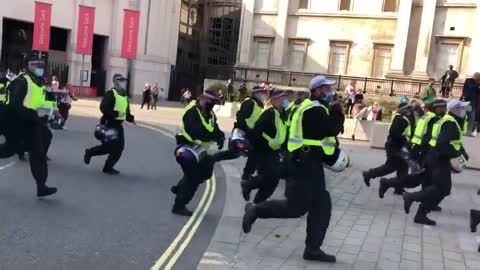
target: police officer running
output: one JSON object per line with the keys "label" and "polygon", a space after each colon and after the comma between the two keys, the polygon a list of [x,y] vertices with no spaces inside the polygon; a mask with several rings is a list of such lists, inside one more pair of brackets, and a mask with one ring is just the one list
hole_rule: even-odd
{"label": "police officer running", "polygon": [[11,127],[16,129],[13,133],[18,138],[13,138],[7,143],[10,144],[8,152],[21,153],[26,148],[29,153],[29,158],[32,174],[36,181],[37,187],[37,196],[42,197],[51,195],[57,193],[57,188],[53,187],[48,187],[46,184],[48,176],[47,154],[52,138],[52,134],[47,125],[48,115],[45,109],[46,102],[45,97],[44,75],[45,61],[35,52],[30,55],[28,63],[28,69],[26,73],[19,74],[9,87],[8,108],[13,113],[13,117],[19,121]]}
{"label": "police officer running", "polygon": [[250,193],[252,189],[259,189],[254,199],[254,203],[257,204],[266,200],[272,195],[276,188],[281,177],[280,162],[280,154],[287,136],[286,115],[285,110],[289,104],[286,93],[280,90],[274,92],[270,98],[270,102],[272,106],[264,111],[254,126],[251,137],[253,146],[253,150],[248,154],[257,161],[256,165],[258,170],[258,175],[247,180],[241,180],[242,194],[247,202],[250,198]]}
{"label": "police officer running", "polygon": [[135,124],[134,116],[130,112],[127,91],[127,79],[118,73],[113,76],[113,88],[107,91],[101,102],[100,109],[103,115],[100,121],[100,124],[105,125],[107,130],[115,130],[118,134],[116,139],[110,141],[102,142],[102,144],[86,150],[84,156],[84,161],[88,166],[93,156],[109,155],[102,170],[106,174],[115,175],[120,173],[114,167],[121,157],[125,144],[123,122],[126,121]]}
{"label": "police officer running", "polygon": [[[431,105],[425,107],[426,113],[418,120],[411,143],[412,143],[412,149],[410,153],[410,157],[413,163],[417,165],[419,170],[415,173],[410,174],[402,177],[396,177],[388,179],[384,178],[380,179],[379,196],[382,199],[388,189],[393,187],[398,189],[409,188],[414,188],[420,185],[428,185],[432,183],[426,183],[427,178],[425,166],[426,166],[426,158],[429,148],[429,142],[431,138],[431,132],[434,124],[446,114],[447,106],[447,102],[442,99],[437,99],[431,103]],[[441,211],[441,208],[437,205],[433,210]]]}
{"label": "police officer running", "polygon": [[[233,128],[238,128],[246,133],[246,138],[251,140],[253,128],[263,111],[265,99],[265,94],[263,88],[259,86],[254,86],[251,97],[242,102],[240,109],[236,115],[236,121]],[[242,180],[248,180],[251,175],[256,171],[256,161],[254,156],[250,152],[247,157],[247,161],[243,173]]]}
{"label": "police officer running", "polygon": [[249,233],[256,218],[299,218],[307,213],[306,246],[303,256],[304,260],[311,260],[327,262],[336,262],[335,256],[327,254],[320,249],[330,222],[331,212],[331,199],[326,187],[324,171],[322,164],[325,153],[329,154],[335,150],[335,144],[329,138],[337,136],[343,127],[344,119],[341,105],[335,104],[332,108],[328,105],[334,93],[330,87],[336,83],[327,79],[323,76],[316,76],[310,83],[309,88],[311,92],[311,98],[303,101],[293,115],[288,138],[288,174],[285,194],[286,200],[270,200],[254,205],[250,203],[246,205],[243,220],[243,232]]}
{"label": "police officer running", "polygon": [[[409,167],[408,166],[407,160],[409,144],[412,134],[412,121],[413,111],[406,100],[406,102],[401,102],[396,113],[394,115],[389,128],[389,134],[385,145],[387,157],[386,162],[379,167],[368,170],[363,172],[364,183],[369,187],[370,185],[370,180],[379,177],[385,176],[396,171],[398,177],[403,177],[407,175]],[[403,193],[403,189],[399,188],[395,188],[394,194],[400,195]]]}
{"label": "police officer running", "polygon": [[222,149],[224,145],[225,135],[219,128],[213,110],[214,104],[219,102],[218,94],[214,91],[207,90],[197,101],[193,101],[186,107],[182,117],[182,131],[176,135],[176,140],[177,146],[175,152],[176,159],[182,169],[184,175],[176,185],[172,186],[171,190],[176,196],[174,204],[172,209],[172,213],[183,216],[191,216],[193,212],[185,207],[190,202],[199,186],[211,177],[213,172],[215,161],[215,157],[206,153],[212,143],[217,143],[218,149]]}
{"label": "police officer running", "polygon": [[435,221],[428,218],[427,214],[447,196],[450,194],[452,185],[451,176],[452,169],[456,172],[462,171],[468,157],[462,145],[463,133],[463,127],[469,102],[463,102],[457,99],[448,102],[447,107],[448,114],[443,117],[434,124],[429,144],[431,148],[428,152],[426,159],[427,177],[431,184],[420,191],[411,193],[405,192],[403,195],[405,212],[408,213],[413,202],[420,202],[419,207],[414,219],[415,223],[430,225],[436,225]]}

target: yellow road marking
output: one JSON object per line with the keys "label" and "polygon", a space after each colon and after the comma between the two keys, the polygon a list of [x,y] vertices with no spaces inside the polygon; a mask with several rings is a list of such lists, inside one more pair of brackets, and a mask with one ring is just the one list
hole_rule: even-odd
{"label": "yellow road marking", "polygon": [[164,269],[166,270],[170,270],[174,265],[178,259],[179,257],[184,251],[197,231],[205,216],[208,211],[211,204],[215,195],[216,189],[216,179],[214,175],[212,175],[212,179],[207,182],[212,182],[212,189],[209,195],[209,198],[207,203],[203,209],[202,213],[195,224],[192,228],[184,241],[178,249]]}

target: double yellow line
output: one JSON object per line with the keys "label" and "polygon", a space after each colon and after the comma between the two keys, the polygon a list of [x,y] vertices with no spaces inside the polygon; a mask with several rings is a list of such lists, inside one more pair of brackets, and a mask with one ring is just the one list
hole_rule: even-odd
{"label": "double yellow line", "polygon": [[[169,270],[173,267],[186,248],[197,231],[210,207],[216,192],[216,179],[214,174],[212,178],[206,181],[206,186],[201,199],[193,214],[167,249],[149,270],[161,270],[159,269]],[[173,138],[172,134],[162,130],[147,125],[139,124],[138,125],[165,135],[169,137]]]}

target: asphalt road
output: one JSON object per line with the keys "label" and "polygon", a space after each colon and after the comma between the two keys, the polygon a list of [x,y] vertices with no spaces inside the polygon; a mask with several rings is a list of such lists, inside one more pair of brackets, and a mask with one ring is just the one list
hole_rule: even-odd
{"label": "asphalt road", "polygon": [[[0,169],[0,270],[34,269],[38,270],[115,269],[149,269],[166,251],[187,222],[189,218],[174,216],[170,212],[174,197],[168,189],[180,179],[181,171],[173,157],[174,142],[172,138],[146,128],[126,125],[126,147],[124,155],[116,167],[122,174],[118,176],[107,176],[100,172],[106,157],[94,157],[89,167],[82,162],[84,149],[99,143],[93,138],[92,131],[98,119],[73,117],[68,122],[69,130],[56,132],[49,155],[52,160],[49,164],[49,185],[59,187],[59,193],[53,197],[39,200],[34,196],[35,186],[27,163],[17,161],[12,167]],[[195,234],[191,233],[193,226],[184,235],[190,233],[193,237],[179,257],[172,269],[195,269],[214,232],[223,208],[225,187],[223,173],[216,167],[216,191],[212,204]],[[206,185],[202,185],[189,207],[194,210],[203,194]],[[187,237],[182,237],[162,267],[168,264]],[[0,160],[0,168],[4,165],[16,160]]]}

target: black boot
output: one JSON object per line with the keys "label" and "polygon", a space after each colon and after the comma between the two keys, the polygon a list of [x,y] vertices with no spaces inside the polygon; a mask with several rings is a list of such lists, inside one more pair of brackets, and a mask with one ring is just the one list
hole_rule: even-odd
{"label": "black boot", "polygon": [[85,150],[84,157],[84,163],[88,165],[90,164],[91,160],[91,155],[89,150],[87,150],[89,149]]}
{"label": "black boot", "polygon": [[170,189],[171,192],[176,195],[178,191],[178,186],[172,186]]}
{"label": "black boot", "polygon": [[174,205],[171,211],[174,214],[182,216],[192,216],[193,214],[193,212],[188,209],[184,206],[178,206]]}
{"label": "black boot", "polygon": [[390,187],[388,180],[389,179],[381,178],[380,181],[379,192],[379,196],[382,200],[384,198],[384,194],[387,192]]}
{"label": "black boot", "polygon": [[401,195],[406,191],[402,188],[395,188],[394,194],[397,195]]}
{"label": "black boot", "polygon": [[403,196],[404,202],[404,210],[407,215],[410,211],[410,208],[412,204],[415,200],[414,197],[414,193],[404,192],[402,196]]}
{"label": "black boot", "polygon": [[480,210],[471,209],[470,212],[470,224],[471,232],[475,232],[477,231],[477,227],[480,222]]}
{"label": "black boot", "polygon": [[371,176],[371,172],[369,171],[366,171],[362,172],[362,173],[364,181],[364,182],[368,188],[369,186],[370,188],[370,181],[372,178]]}
{"label": "black boot", "polygon": [[422,204],[421,203],[414,218],[414,222],[418,224],[422,224],[426,225],[435,226],[436,224],[436,222],[435,221],[428,218],[427,215],[428,212]]}
{"label": "black boot", "polygon": [[480,195],[480,188],[477,192],[477,195]]}
{"label": "black boot", "polygon": [[251,176],[251,175],[244,173],[242,176],[242,180],[248,180]]}
{"label": "black boot", "polygon": [[53,187],[49,187],[45,185],[46,186],[38,187],[37,188],[37,197],[45,197],[53,195],[53,194],[57,193],[57,188]]}
{"label": "black boot", "polygon": [[434,207],[430,210],[436,212],[441,212],[442,210],[442,208],[441,207],[437,205],[437,206]]}
{"label": "black boot", "polygon": [[117,175],[121,173],[117,170],[113,168],[108,168],[110,169],[103,169],[103,173],[110,175]]}
{"label": "black boot", "polygon": [[334,263],[336,262],[336,258],[334,255],[330,255],[324,252],[320,249],[318,249],[314,250],[307,247],[308,248],[305,248],[303,255],[303,259],[305,260],[316,261],[332,263]]}
{"label": "black boot", "polygon": [[248,203],[245,207],[245,213],[243,217],[242,226],[244,234],[245,233],[249,233],[251,230],[253,224],[256,220],[257,219],[256,210],[255,206],[251,203]]}

